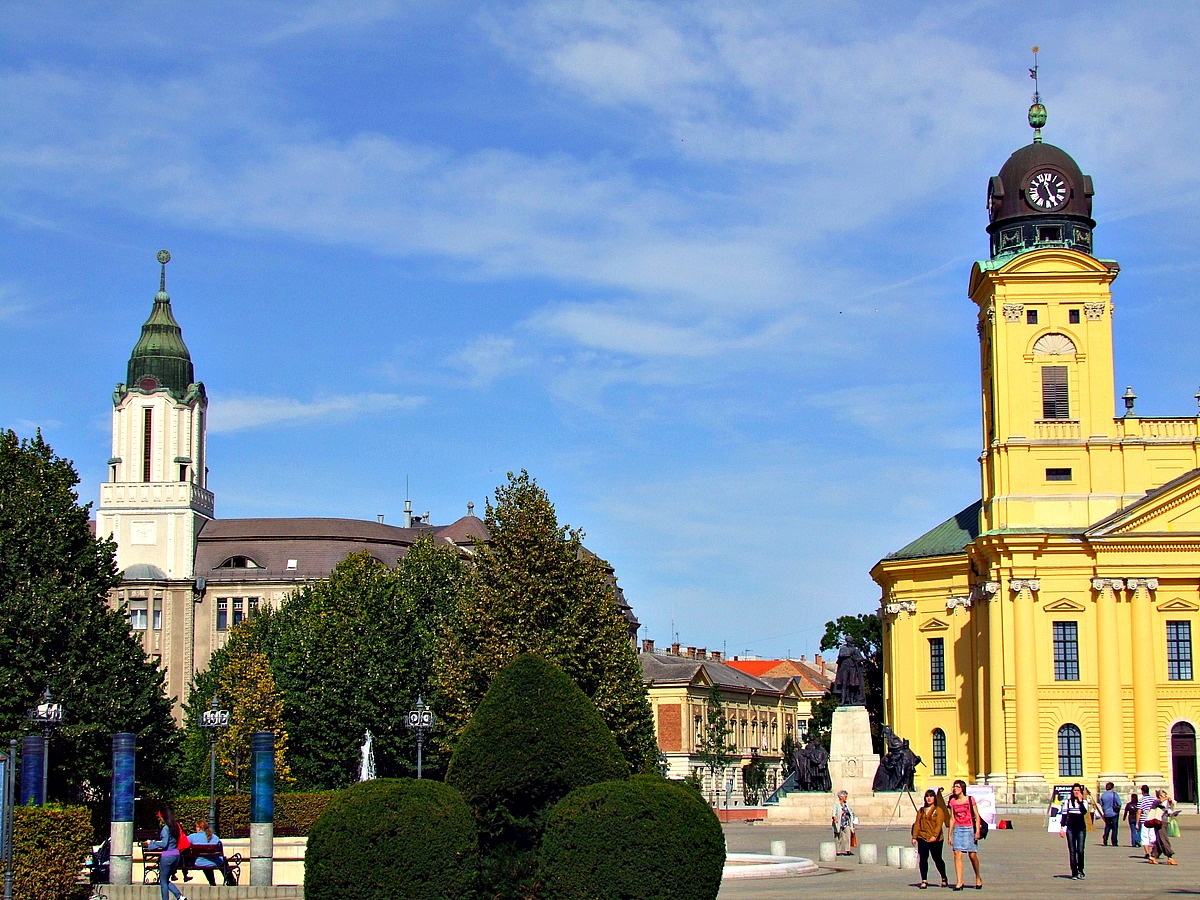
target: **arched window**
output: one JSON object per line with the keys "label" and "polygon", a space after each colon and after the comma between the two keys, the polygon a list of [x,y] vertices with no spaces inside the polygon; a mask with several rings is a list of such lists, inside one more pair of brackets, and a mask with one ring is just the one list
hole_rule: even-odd
{"label": "arched window", "polygon": [[1058,746],[1059,772],[1060,776],[1073,777],[1081,777],[1083,773],[1082,746],[1080,729],[1073,724],[1065,724],[1058,730]]}
{"label": "arched window", "polygon": [[933,774],[936,776],[946,776],[947,772],[946,743],[946,739],[944,731],[940,729],[934,729],[932,736],[933,760]]}
{"label": "arched window", "polygon": [[236,555],[228,558],[216,568],[248,568],[250,569],[259,568],[259,565],[252,559],[246,556]]}

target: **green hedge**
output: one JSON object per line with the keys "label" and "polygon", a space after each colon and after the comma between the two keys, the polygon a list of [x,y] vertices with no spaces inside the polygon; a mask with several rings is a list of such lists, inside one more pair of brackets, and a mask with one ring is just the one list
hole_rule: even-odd
{"label": "green hedge", "polygon": [[335,797],[310,833],[306,849],[304,882],[306,900],[374,900],[378,898],[444,898],[452,900],[474,896],[477,852],[477,835],[471,811],[457,790],[437,781],[405,779],[380,779],[355,785]]}
{"label": "green hedge", "polygon": [[450,760],[446,781],[459,789],[476,814],[484,843],[512,843],[527,847],[536,846],[550,808],[576,787],[625,776],[629,770],[615,739],[592,702],[560,668],[534,654],[523,654],[498,673],[462,735]]}
{"label": "green hedge", "polygon": [[90,812],[86,807],[50,805],[45,807],[24,806],[15,808],[13,856],[14,873],[13,896],[25,900],[67,900],[79,896],[78,880],[84,860],[90,852],[92,828]]}
{"label": "green hedge", "polygon": [[[275,798],[275,834],[286,836],[307,835],[337,792],[277,794]],[[249,836],[250,799],[248,794],[220,796],[216,797],[218,834],[221,838],[243,838]],[[197,819],[208,817],[209,799],[206,795],[199,797],[184,797],[172,799],[169,804],[177,819],[189,832]],[[157,801],[152,798],[142,798],[137,803],[135,816],[137,829],[158,829],[155,814]]]}
{"label": "green hedge", "polygon": [[627,780],[605,782],[577,789],[553,807],[539,852],[539,872],[544,900],[592,900],[658,898],[665,900],[704,900],[718,896],[725,858],[724,836],[716,815],[693,789],[654,775],[639,775]]}

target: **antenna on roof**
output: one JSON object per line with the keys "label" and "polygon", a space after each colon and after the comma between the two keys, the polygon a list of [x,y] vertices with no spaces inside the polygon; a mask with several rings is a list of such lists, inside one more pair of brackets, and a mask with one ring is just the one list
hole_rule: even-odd
{"label": "antenna on roof", "polygon": [[1039,69],[1038,60],[1039,47],[1035,45],[1032,49],[1034,60],[1034,66],[1029,70],[1030,76],[1034,83],[1033,102],[1029,109],[1028,117],[1030,126],[1034,129],[1034,143],[1042,143],[1041,128],[1046,124],[1047,114],[1045,106],[1041,103],[1038,81],[1038,73]]}

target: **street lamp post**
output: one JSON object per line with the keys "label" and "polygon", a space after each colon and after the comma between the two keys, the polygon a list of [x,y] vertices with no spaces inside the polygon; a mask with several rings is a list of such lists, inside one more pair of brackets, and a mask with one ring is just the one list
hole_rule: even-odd
{"label": "street lamp post", "polygon": [[220,708],[217,696],[213,695],[211,708],[202,713],[200,718],[199,727],[209,729],[210,751],[210,797],[208,822],[210,828],[216,829],[215,812],[215,767],[216,759],[215,748],[217,740],[217,733],[216,729],[228,727],[230,723],[230,711]]}
{"label": "street lamp post", "polygon": [[63,723],[65,710],[61,703],[53,701],[48,685],[44,691],[41,703],[30,711],[29,718],[33,724],[42,726],[44,733],[44,741],[42,765],[42,785],[40,805],[45,806],[47,797],[48,782],[49,737],[52,728]]}
{"label": "street lamp post", "polygon": [[434,726],[436,719],[431,709],[425,706],[419,694],[416,708],[408,712],[405,722],[407,728],[417,730],[417,778],[422,779],[423,755],[423,743],[424,733]]}

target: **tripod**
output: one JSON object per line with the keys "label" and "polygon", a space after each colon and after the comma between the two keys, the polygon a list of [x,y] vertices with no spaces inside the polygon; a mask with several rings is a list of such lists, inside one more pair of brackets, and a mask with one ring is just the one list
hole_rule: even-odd
{"label": "tripod", "polygon": [[916,803],[911,789],[905,789],[897,798],[896,804],[890,817],[888,825],[885,827],[885,831],[889,831],[895,820],[899,815],[902,801],[906,795],[909,800],[915,813],[919,811],[919,807]]}

